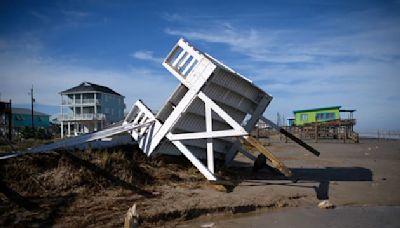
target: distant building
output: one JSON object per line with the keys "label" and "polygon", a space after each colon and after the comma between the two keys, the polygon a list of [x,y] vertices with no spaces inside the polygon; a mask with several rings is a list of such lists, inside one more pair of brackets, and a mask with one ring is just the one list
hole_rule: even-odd
{"label": "distant building", "polygon": [[[12,128],[17,129],[27,127],[31,127],[32,125],[32,116],[31,109],[19,108],[12,108]],[[50,115],[40,112],[34,111],[34,127],[37,128],[48,128],[50,125],[49,121],[49,117]]]}
{"label": "distant building", "polygon": [[[360,142],[358,133],[354,131],[354,127],[356,124],[356,120],[353,115],[356,110],[351,109],[347,110],[341,109],[341,106],[332,106],[330,107],[316,108],[312,109],[298,110],[293,111],[295,118],[294,125],[291,129],[292,133],[299,134],[299,137],[303,139],[314,139],[316,143],[320,139],[336,139],[343,140],[344,143],[349,139],[356,143]],[[342,114],[340,113],[347,113],[347,117]]]}
{"label": "distant building", "polygon": [[301,126],[305,124],[311,123],[328,121],[333,120],[340,119],[339,108],[340,110],[341,106],[331,106],[333,107],[316,108],[312,109],[298,110],[293,111],[295,118],[294,124],[297,126]]}
{"label": "distant building", "polygon": [[287,118],[287,126],[294,126],[295,120],[295,118],[293,117],[289,117],[291,118]]}
{"label": "distant building", "polygon": [[295,118],[294,123],[296,126],[300,126],[311,123],[319,122],[323,122],[336,120],[340,120],[340,114],[341,112],[345,112],[349,113],[349,115],[348,119],[353,119],[353,112],[355,112],[355,110],[341,110],[341,106],[333,106],[329,107],[317,108],[312,109],[298,110],[293,111]]}
{"label": "distant building", "polygon": [[110,124],[114,123],[123,119],[125,106],[124,101],[124,96],[107,87],[88,82],[84,82],[79,85],[61,92],[61,114],[58,120],[60,121],[61,129],[61,137],[63,137],[65,132],[67,136],[68,136],[81,134],[99,130]]}
{"label": "distant building", "polygon": [[0,134],[3,135],[7,135],[9,140],[11,140],[12,131],[12,127],[10,123],[12,122],[11,107],[11,100],[8,102],[0,101]]}

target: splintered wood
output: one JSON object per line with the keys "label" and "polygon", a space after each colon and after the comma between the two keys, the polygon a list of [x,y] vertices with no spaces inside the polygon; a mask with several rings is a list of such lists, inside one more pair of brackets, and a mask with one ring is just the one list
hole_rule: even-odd
{"label": "splintered wood", "polygon": [[258,151],[263,154],[271,161],[272,165],[276,168],[283,174],[287,177],[291,177],[292,175],[291,171],[274,155],[256,139],[251,136],[246,136],[242,138],[252,146]]}

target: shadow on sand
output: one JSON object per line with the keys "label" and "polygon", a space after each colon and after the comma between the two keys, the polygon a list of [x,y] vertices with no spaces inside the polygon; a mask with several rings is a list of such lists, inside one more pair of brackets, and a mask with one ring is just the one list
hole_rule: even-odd
{"label": "shadow on sand", "polygon": [[325,199],[329,199],[329,185],[331,181],[344,181],[348,182],[357,181],[372,181],[372,171],[369,169],[361,167],[327,167],[323,168],[298,168],[292,169],[293,175],[300,180],[304,181],[319,182],[318,187],[315,187],[317,198],[321,200]]}
{"label": "shadow on sand", "polygon": [[[234,181],[236,186],[240,183],[241,186],[277,185],[308,188],[314,188],[318,199],[322,200],[329,199],[329,186],[331,181],[343,181],[347,182],[360,181],[372,181],[373,172],[369,169],[361,167],[336,167],[314,168],[291,168],[295,181],[286,177],[270,168],[265,168],[257,172],[253,172],[251,167],[247,168],[241,167],[242,175],[239,181]],[[303,183],[317,183],[319,186],[300,185]],[[278,181],[286,181],[284,182],[276,182]]]}

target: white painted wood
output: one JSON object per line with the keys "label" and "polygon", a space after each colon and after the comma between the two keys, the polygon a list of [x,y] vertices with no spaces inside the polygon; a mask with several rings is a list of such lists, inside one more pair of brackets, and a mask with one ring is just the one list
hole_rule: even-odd
{"label": "white painted wood", "polygon": [[[258,121],[262,116],[266,108],[270,102],[270,98],[265,96],[264,96],[258,105],[257,109],[255,111],[251,117],[248,121],[245,127],[244,127],[246,131],[250,132],[254,127]],[[230,149],[227,153],[225,159],[225,164],[228,165],[230,164],[240,150],[241,143],[238,140]]]}
{"label": "white painted wood", "polygon": [[177,58],[176,58],[172,64],[173,67],[177,68],[177,64],[181,61],[182,57],[186,54],[187,55],[189,54],[184,50],[182,50],[179,54]]}
{"label": "white painted wood", "polygon": [[61,122],[61,139],[65,138],[64,137],[64,128],[63,121],[59,121]]}
{"label": "white painted wood", "polygon": [[201,54],[197,51],[187,42],[182,38],[178,41],[178,45],[185,50],[196,59],[198,60],[205,57]]}
{"label": "white painted wood", "polygon": [[[138,142],[139,146],[145,154],[149,154],[150,146],[152,143],[152,139],[162,124],[157,120],[152,112],[139,100],[135,104],[131,111],[127,116],[125,120],[124,124],[128,124],[131,119],[134,119],[132,123],[137,123],[145,121],[154,121],[152,125],[147,128],[140,128],[133,130],[130,132],[133,139]],[[141,115],[143,118],[140,119]]]}
{"label": "white painted wood", "polygon": [[178,64],[177,68],[179,71],[182,67],[183,66],[185,65],[186,61],[188,61],[188,60],[191,56],[188,52],[183,58],[181,62]]}
{"label": "white painted wood", "polygon": [[249,133],[234,129],[230,130],[215,131],[209,132],[204,132],[188,133],[176,134],[172,134],[171,139],[171,140],[175,141],[180,140],[199,139],[210,139],[214,138],[231,137],[245,136]]}
{"label": "white painted wood", "polygon": [[[215,64],[214,66],[210,61],[202,70],[203,76],[197,80],[198,83],[193,85],[184,96],[179,103],[171,113],[169,117],[165,121],[161,127],[155,135],[152,141],[150,148],[149,154],[151,154],[154,150],[158,144],[172,128],[174,125],[183,114],[196,97],[199,92],[201,88],[207,80],[211,75],[215,68]],[[196,67],[199,68],[199,66]],[[200,69],[195,69],[198,70]]]}
{"label": "white painted wood", "polygon": [[[203,115],[199,115],[191,113],[185,112],[185,113],[174,126],[172,132],[175,133],[199,132],[205,132],[206,130],[206,125],[204,113],[204,105],[203,108]],[[231,127],[231,126],[224,121],[214,121],[214,118],[213,120],[213,131],[233,129]],[[215,116],[216,114],[212,115]]]}
{"label": "white painted wood", "polygon": [[[214,156],[216,153],[224,155],[225,157],[226,150],[231,147],[231,140],[229,140],[226,138],[213,138],[213,146]],[[188,147],[195,147],[203,151],[203,152],[205,155],[204,150],[205,152],[207,148],[207,144],[203,141],[205,140],[184,140],[186,141],[181,141]],[[223,140],[226,139],[228,140]]]}
{"label": "white painted wood", "polygon": [[188,72],[196,61],[195,57],[194,59],[193,57],[192,59],[188,65],[187,66],[182,72],[183,75],[187,75]]}
{"label": "white painted wood", "polygon": [[[210,172],[214,173],[214,157],[213,146],[213,142],[212,138],[207,138],[207,165]],[[212,129],[212,110],[210,106],[206,103],[205,106],[205,112],[206,128],[206,132],[209,134],[211,134],[213,130]]]}
{"label": "white painted wood", "polygon": [[[186,111],[186,114],[192,116],[196,114],[195,119],[196,117],[204,119],[204,103],[203,101],[199,99],[195,99],[195,100]],[[230,106],[224,105],[224,104],[213,99],[225,112],[229,113],[230,116],[237,122],[241,122],[244,118],[246,115],[246,113],[242,112],[241,111]],[[213,122],[213,126],[215,130],[215,124],[220,124],[227,125],[227,124],[220,116],[215,113],[212,114]]]}
{"label": "white painted wood", "polygon": [[150,155],[152,152],[158,144],[165,136],[171,129],[176,121],[180,118],[184,111],[189,105],[192,102],[196,95],[197,91],[195,90],[189,90],[182,99],[181,101],[175,108],[158,131],[156,135],[154,136],[152,145],[150,149]]}
{"label": "white painted wood", "polygon": [[[186,147],[186,146],[179,141],[172,141],[172,142],[191,162],[207,179],[213,181],[217,180],[217,179],[214,174],[201,163],[201,161],[196,158]],[[168,138],[170,137],[170,133],[167,137]]]}
{"label": "white painted wood", "polygon": [[263,94],[264,92],[260,89],[256,87],[251,83],[247,81],[245,81],[240,77],[235,77],[234,74],[228,71],[225,71],[221,69],[218,69],[216,73],[219,77],[214,77],[211,81],[211,83],[218,85],[218,86],[234,92],[238,93],[252,101],[257,102],[257,98],[258,98],[260,93]]}
{"label": "white painted wood", "polygon": [[163,63],[162,65],[174,76],[183,84],[187,87],[190,87],[190,85],[182,75],[171,66],[167,63]]}
{"label": "white painted wood", "polygon": [[74,137],[56,142],[51,144],[39,146],[26,151],[18,152],[11,155],[4,156],[0,157],[0,160],[20,156],[26,154],[32,154],[44,152],[53,150],[58,149],[71,147],[85,143],[97,140],[108,137],[125,132],[135,129],[140,128],[147,127],[152,124],[152,121],[138,125],[133,123],[125,124],[111,128],[96,132],[90,133],[83,135]]}
{"label": "white painted wood", "polygon": [[253,113],[256,108],[256,103],[254,103],[248,99],[243,97],[236,93],[232,92],[229,93],[229,96],[223,97],[219,94],[223,91],[225,90],[220,87],[211,85],[209,86],[208,86],[202,90],[209,98],[216,102],[222,103],[226,105],[241,111],[241,112],[246,113]]}
{"label": "white painted wood", "polygon": [[203,92],[200,91],[198,95],[199,98],[205,103],[210,106],[215,113],[216,113],[230,125],[236,130],[240,131],[241,132],[246,135],[247,134],[248,134],[245,129],[230,116],[221,108],[212,100],[206,96]]}

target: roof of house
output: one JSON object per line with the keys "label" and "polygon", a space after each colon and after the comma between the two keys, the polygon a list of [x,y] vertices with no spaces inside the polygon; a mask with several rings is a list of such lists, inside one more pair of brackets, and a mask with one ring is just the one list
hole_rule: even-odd
{"label": "roof of house", "polygon": [[338,111],[343,112],[348,112],[352,113],[356,111],[355,109],[342,109]]}
{"label": "roof of house", "polygon": [[[31,109],[21,108],[12,108],[12,114],[16,114],[31,115]],[[50,116],[50,115],[45,113],[34,111],[34,115],[37,116]]]}
{"label": "roof of house", "polygon": [[61,92],[61,94],[75,93],[82,92],[100,92],[112,94],[120,96],[122,96],[122,95],[107,87],[88,82],[83,82],[77,86],[71,88]]}
{"label": "roof of house", "polygon": [[311,109],[297,110],[292,111],[295,113],[302,112],[317,111],[323,110],[334,109],[339,109],[342,107],[340,106],[332,106],[328,107],[316,108]]}

